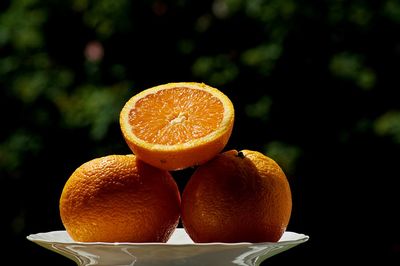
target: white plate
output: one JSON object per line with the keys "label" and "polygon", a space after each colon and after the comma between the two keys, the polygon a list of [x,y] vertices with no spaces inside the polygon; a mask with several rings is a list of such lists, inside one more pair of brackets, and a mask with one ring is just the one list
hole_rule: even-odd
{"label": "white plate", "polygon": [[34,242],[43,247],[58,253],[73,260],[79,265],[106,265],[110,266],[123,265],[153,265],[189,265],[193,266],[200,265],[258,265],[267,258],[287,250],[299,244],[306,242],[310,238],[306,235],[287,231],[278,242],[274,243],[270,242],[260,243],[203,243],[199,244],[192,241],[183,228],[177,228],[170,239],[167,243],[117,243],[95,242],[76,242],[72,240],[66,231],[55,231],[43,233],[32,234],[26,237],[27,239]]}

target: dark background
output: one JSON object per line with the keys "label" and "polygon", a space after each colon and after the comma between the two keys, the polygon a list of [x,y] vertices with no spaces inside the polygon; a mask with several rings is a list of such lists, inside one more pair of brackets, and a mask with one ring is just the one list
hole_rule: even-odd
{"label": "dark background", "polygon": [[[168,82],[183,81],[199,81],[218,88],[231,98],[235,106],[236,116],[234,131],[226,149],[253,149],[263,152],[277,161],[287,174],[293,192],[293,211],[288,230],[310,235],[309,242],[267,260],[264,265],[313,264],[358,264],[398,265],[400,260],[399,202],[400,122],[399,80],[400,76],[400,2],[393,0],[374,1],[224,0],[205,1],[161,0],[100,0],[96,1],[2,0],[0,4],[0,88],[1,126],[0,134],[1,226],[4,256],[18,254],[13,264],[73,265],[72,261],[26,240],[28,234],[64,229],[59,217],[58,202],[64,183],[72,172],[85,161],[104,155],[130,153],[121,136],[118,121],[119,112],[126,100],[143,89]],[[174,172],[177,181],[182,189],[189,176],[183,172]]]}

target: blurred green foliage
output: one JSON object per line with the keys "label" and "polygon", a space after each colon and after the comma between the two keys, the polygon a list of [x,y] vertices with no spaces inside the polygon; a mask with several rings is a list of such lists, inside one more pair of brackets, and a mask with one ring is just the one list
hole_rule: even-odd
{"label": "blurred green foliage", "polygon": [[[2,184],[1,201],[8,202],[10,192],[20,196],[6,210],[5,230],[10,238],[19,237],[13,243],[19,245],[26,233],[60,229],[57,204],[60,189],[74,168],[86,160],[107,154],[129,152],[120,135],[118,121],[119,112],[126,100],[137,92],[151,86],[173,81],[200,81],[219,88],[231,98],[235,105],[236,117],[234,132],[227,148],[260,150],[275,159],[288,174],[299,210],[294,212],[292,226],[296,229],[317,233],[320,228],[313,221],[314,209],[310,209],[315,196],[330,202],[338,192],[345,197],[350,188],[358,191],[359,179],[350,177],[346,188],[332,180],[346,172],[351,176],[363,176],[363,202],[371,207],[362,216],[362,220],[389,227],[393,222],[370,217],[367,213],[382,211],[368,196],[376,189],[393,191],[395,181],[385,179],[384,185],[375,185],[372,176],[389,176],[398,158],[387,155],[399,152],[400,136],[400,105],[398,100],[400,49],[400,2],[395,0],[366,1],[325,0],[321,1],[267,0],[208,0],[204,1],[162,0],[64,0],[3,0],[0,4],[0,98],[2,125],[0,136],[0,176]],[[386,255],[398,254],[394,245],[385,249]],[[395,202],[391,193],[384,193],[384,201]],[[336,203],[351,207],[344,198]],[[349,207],[345,207],[347,216],[354,217]],[[328,187],[325,195],[319,191]],[[307,216],[303,222],[301,212]]]}

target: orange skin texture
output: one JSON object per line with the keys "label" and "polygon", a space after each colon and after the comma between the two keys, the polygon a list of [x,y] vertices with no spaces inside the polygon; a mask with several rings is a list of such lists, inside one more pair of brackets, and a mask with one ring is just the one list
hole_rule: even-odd
{"label": "orange skin texture", "polygon": [[184,228],[194,242],[277,242],[286,230],[290,218],[292,206],[291,192],[288,181],[284,173],[277,163],[268,157],[256,151],[243,150],[239,154],[235,149],[218,155],[212,160],[197,168],[187,184],[182,195],[181,215]]}
{"label": "orange skin texture", "polygon": [[75,241],[90,242],[166,242],[178,225],[180,214],[180,195],[177,185],[170,174],[166,171],[155,168],[139,160],[134,155],[111,155],[92,160],[78,167],[65,184],[60,200],[60,213],[63,224],[69,234]]}

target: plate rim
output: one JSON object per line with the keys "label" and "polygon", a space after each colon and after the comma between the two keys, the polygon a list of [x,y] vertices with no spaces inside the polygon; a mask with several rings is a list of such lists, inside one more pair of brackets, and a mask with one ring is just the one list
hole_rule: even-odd
{"label": "plate rim", "polygon": [[[47,239],[40,238],[41,235],[48,235],[52,233],[63,233],[68,235],[67,230],[56,230],[54,231],[42,232],[30,234],[26,237],[28,240],[37,243],[47,243],[52,244],[73,245],[77,245],[94,246],[98,245],[105,246],[174,246],[178,247],[189,246],[238,246],[261,245],[294,244],[299,244],[308,241],[310,237],[308,235],[291,231],[285,231],[284,234],[294,234],[300,238],[292,240],[285,240],[274,242],[236,242],[232,243],[222,242],[192,243],[173,243],[151,242],[93,242],[71,241],[54,241]],[[179,229],[184,229],[182,228],[176,228]]]}

